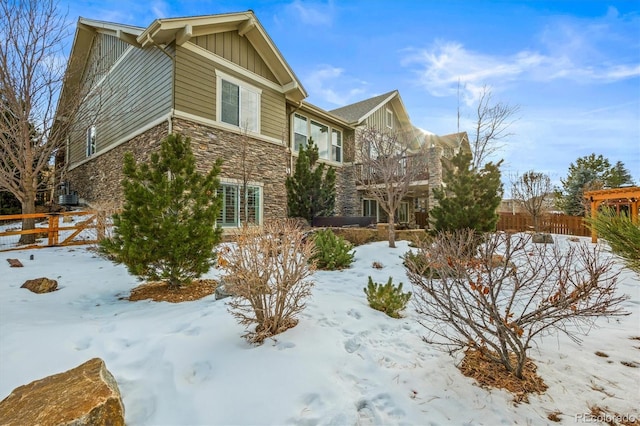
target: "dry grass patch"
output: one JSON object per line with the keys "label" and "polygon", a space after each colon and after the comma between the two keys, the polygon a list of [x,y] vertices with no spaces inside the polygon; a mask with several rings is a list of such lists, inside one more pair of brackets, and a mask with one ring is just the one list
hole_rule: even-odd
{"label": "dry grass patch", "polygon": [[[523,402],[528,402],[528,394],[533,393],[543,394],[548,387],[544,382],[542,378],[537,375],[537,367],[531,360],[527,360],[523,369],[523,379],[520,379],[506,369],[503,365],[490,360],[483,356],[481,352],[475,349],[467,349],[459,368],[465,376],[475,379],[482,387],[489,388],[499,388],[507,390],[514,395],[514,402],[518,403]],[[515,360],[513,362],[515,366]]]}
{"label": "dry grass patch", "polygon": [[194,280],[190,285],[182,286],[177,289],[169,289],[167,282],[155,282],[145,283],[133,289],[130,295],[127,299],[130,301],[136,301],[150,299],[156,301],[163,301],[172,303],[176,303],[199,300],[200,299],[214,293],[219,282],[211,279],[201,279],[199,280]]}
{"label": "dry grass patch", "polygon": [[609,355],[605,353],[600,351],[596,351],[595,354],[596,355],[600,357],[605,357],[605,358],[609,357]]}
{"label": "dry grass patch", "polygon": [[554,422],[561,422],[561,420],[562,420],[560,416],[562,413],[559,411],[556,411],[549,413],[547,416],[548,419]]}

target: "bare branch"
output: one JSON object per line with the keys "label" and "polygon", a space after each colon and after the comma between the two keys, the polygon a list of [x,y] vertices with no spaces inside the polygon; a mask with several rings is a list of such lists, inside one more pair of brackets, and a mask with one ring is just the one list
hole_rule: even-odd
{"label": "bare branch", "polygon": [[424,146],[415,150],[411,149],[410,142],[397,133],[392,131],[386,132],[370,127],[359,129],[356,138],[356,146],[358,147],[357,172],[356,180],[358,185],[364,188],[366,195],[376,200],[378,204],[387,214],[389,218],[389,247],[395,247],[394,233],[395,215],[396,210],[409,191],[411,183],[421,179],[428,179],[427,156]]}
{"label": "bare branch", "polygon": [[442,345],[449,350],[457,350],[471,347],[480,350],[486,357],[502,364],[520,378],[533,339],[544,334],[561,331],[578,342],[578,334],[587,332],[597,317],[626,315],[620,304],[629,297],[617,293],[617,276],[610,258],[601,257],[598,245],[591,248],[587,245],[571,246],[563,252],[556,246],[530,244],[530,236],[523,234],[511,235],[502,233],[486,235],[476,255],[471,255],[468,247],[474,243],[475,234],[469,230],[438,235],[432,246],[422,246],[416,256],[405,257],[409,278],[415,287],[414,300],[417,311],[424,319],[421,323],[429,332],[425,340]]}
{"label": "bare branch", "polygon": [[531,170],[521,175],[515,175],[511,177],[512,191],[512,198],[517,201],[528,214],[532,216],[535,232],[540,231],[539,220],[548,209],[549,203],[553,196],[553,189],[549,175]]}

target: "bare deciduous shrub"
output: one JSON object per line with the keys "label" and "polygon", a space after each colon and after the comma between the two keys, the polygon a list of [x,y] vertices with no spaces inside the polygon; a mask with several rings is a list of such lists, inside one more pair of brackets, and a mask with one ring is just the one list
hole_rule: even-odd
{"label": "bare deciduous shrub", "polygon": [[[529,350],[535,337],[548,333],[560,331],[579,342],[577,335],[586,333],[597,317],[625,315],[620,305],[627,297],[616,294],[617,277],[610,258],[599,255],[599,246],[571,245],[564,251],[555,245],[534,245],[527,234],[510,235],[502,233],[486,234],[475,254],[468,249],[478,237],[472,230],[438,234],[432,246],[421,246],[415,258],[404,258],[409,278],[415,289],[414,302],[418,313],[424,318],[420,322],[429,332],[424,341],[440,344],[447,350],[478,349],[486,358],[501,364],[516,377],[521,378]],[[414,260],[428,257],[430,266],[439,265],[435,274],[425,273],[424,265]]]}
{"label": "bare deciduous shrub", "polygon": [[[228,305],[231,313],[240,323],[248,328],[244,336],[251,343],[261,343],[267,338],[293,327],[298,323],[296,317],[305,307],[304,301],[310,296],[313,283],[309,278],[315,269],[315,265],[308,262],[315,250],[315,242],[304,239],[304,232],[289,219],[265,224],[263,228],[245,226],[237,237],[237,243],[226,246],[220,250],[219,265],[226,273],[223,278],[226,291],[233,295]],[[255,328],[249,328],[255,324]]]}

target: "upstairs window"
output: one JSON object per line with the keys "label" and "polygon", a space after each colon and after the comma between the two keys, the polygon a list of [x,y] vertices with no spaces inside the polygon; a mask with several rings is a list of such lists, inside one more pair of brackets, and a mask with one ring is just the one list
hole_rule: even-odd
{"label": "upstairs window", "polygon": [[96,148],[96,127],[93,125],[87,129],[86,136],[86,156],[89,157],[94,154],[95,154]]}
{"label": "upstairs window", "polygon": [[299,152],[301,147],[306,148],[310,139],[312,139],[314,144],[318,147],[318,152],[319,158],[338,162],[342,162],[343,153],[342,150],[342,133],[339,129],[332,128],[328,125],[314,120],[297,113],[293,115],[292,138],[291,142],[294,151]]}
{"label": "upstairs window", "polygon": [[318,148],[319,158],[328,158],[328,149],[329,130],[328,126],[322,124],[311,120],[311,137],[314,143]]}
{"label": "upstairs window", "polygon": [[231,77],[226,76],[219,73],[218,78],[218,120],[224,123],[238,127],[242,130],[259,133],[260,123],[260,104],[261,90]]}
{"label": "upstairs window", "polygon": [[332,154],[331,158],[333,161],[340,162],[342,161],[342,135],[340,131],[333,129],[332,132]]}
{"label": "upstairs window", "polygon": [[389,128],[393,128],[393,113],[391,109],[386,109],[386,115],[385,113],[386,121],[386,126]]}
{"label": "upstairs window", "polygon": [[297,152],[302,148],[306,148],[308,139],[308,135],[307,118],[298,114],[294,114],[294,147]]}

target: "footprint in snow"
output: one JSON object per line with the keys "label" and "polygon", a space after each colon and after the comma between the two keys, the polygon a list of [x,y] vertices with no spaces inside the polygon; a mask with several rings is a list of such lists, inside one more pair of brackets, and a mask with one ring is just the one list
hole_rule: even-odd
{"label": "footprint in snow", "polygon": [[91,346],[92,340],[92,338],[87,336],[82,338],[75,342],[75,345],[74,349],[78,351],[82,351],[87,349]]}
{"label": "footprint in snow", "polygon": [[358,425],[400,424],[398,422],[405,414],[404,410],[397,407],[389,394],[383,393],[371,399],[363,399],[358,402],[356,406],[358,414]]}
{"label": "footprint in snow", "polygon": [[361,319],[362,314],[361,316],[360,312],[355,309],[351,309],[347,312],[347,316],[348,315],[356,319]]}

